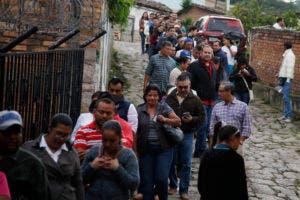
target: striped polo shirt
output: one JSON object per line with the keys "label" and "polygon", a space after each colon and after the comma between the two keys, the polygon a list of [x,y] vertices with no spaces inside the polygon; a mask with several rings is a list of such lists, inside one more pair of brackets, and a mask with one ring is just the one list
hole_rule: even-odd
{"label": "striped polo shirt", "polygon": [[[74,142],[74,147],[88,150],[92,147],[96,145],[99,145],[102,141],[102,132],[97,128],[95,120],[93,122],[81,128],[76,134]],[[122,137],[121,141],[125,147],[132,148],[133,142],[133,133],[130,125],[124,120],[119,117],[119,115],[115,115],[113,120],[117,120],[120,124],[122,128]]]}

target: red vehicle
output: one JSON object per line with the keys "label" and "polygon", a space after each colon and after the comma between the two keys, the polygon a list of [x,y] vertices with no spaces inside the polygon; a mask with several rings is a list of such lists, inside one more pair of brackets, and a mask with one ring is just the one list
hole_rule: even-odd
{"label": "red vehicle", "polygon": [[247,40],[243,26],[240,20],[235,18],[224,16],[212,15],[208,15],[200,18],[195,24],[198,30],[198,36],[201,37],[201,36],[208,39],[209,43],[213,43],[212,42],[217,40],[218,39],[222,41],[223,36],[224,34],[228,34],[232,35],[232,37],[231,42],[238,47],[239,51],[243,51],[245,50],[246,40]]}

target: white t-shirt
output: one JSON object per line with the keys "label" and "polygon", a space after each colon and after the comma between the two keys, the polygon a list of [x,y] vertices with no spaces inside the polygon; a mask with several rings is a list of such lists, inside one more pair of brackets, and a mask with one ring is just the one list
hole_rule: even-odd
{"label": "white t-shirt", "polygon": [[170,85],[175,86],[176,80],[178,76],[182,73],[180,69],[176,68],[174,68],[170,73],[169,79],[169,83]]}
{"label": "white t-shirt", "polygon": [[282,29],[282,27],[277,23],[276,22],[273,26],[273,28],[278,29]]}
{"label": "white t-shirt", "polygon": [[70,139],[72,143],[75,139],[75,137],[77,132],[80,128],[89,124],[94,120],[93,114],[89,112],[90,113],[84,113],[80,114],[80,115],[77,120],[76,124],[71,135],[71,139]]}
{"label": "white t-shirt", "polygon": [[[229,48],[227,46],[223,46],[221,49],[227,54],[228,65],[234,65],[234,58],[231,54]],[[230,48],[232,52],[237,52],[237,47],[233,45],[232,44]]]}

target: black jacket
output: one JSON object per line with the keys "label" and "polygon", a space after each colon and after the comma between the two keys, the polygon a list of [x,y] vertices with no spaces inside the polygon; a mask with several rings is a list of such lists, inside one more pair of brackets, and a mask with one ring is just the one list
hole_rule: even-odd
{"label": "black jacket", "polygon": [[51,194],[51,200],[84,200],[84,193],[82,179],[80,172],[80,165],[78,156],[76,150],[68,143],[66,143],[68,151],[62,150],[57,163],[51,158],[44,147],[40,147],[40,143],[42,135],[34,140],[29,141],[23,144],[23,149],[24,148],[30,151],[38,157],[39,157],[45,166],[49,183],[49,187]]}
{"label": "black jacket", "polygon": [[181,130],[185,133],[190,133],[196,131],[200,124],[204,122],[205,118],[205,113],[200,99],[195,95],[191,92],[190,92],[180,105],[178,101],[176,93],[177,93],[177,89],[174,89],[167,97],[166,99],[166,103],[172,108],[178,117],[182,118],[182,114],[185,112],[190,112],[193,118],[191,122],[189,123],[184,123],[182,120]]}
{"label": "black jacket", "polygon": [[[235,92],[239,93],[248,92],[248,90],[245,83],[242,78],[239,74],[240,68],[236,67],[233,72],[230,76],[229,79],[230,81],[234,82],[235,88]],[[257,81],[257,76],[255,71],[252,67],[248,65],[245,69],[247,69],[249,71],[250,75],[248,76],[244,76],[244,77],[247,82],[248,86],[251,91],[252,87],[252,82],[255,81],[253,82]]]}
{"label": "black jacket", "polygon": [[200,60],[195,61],[189,66],[188,70],[191,74],[191,88],[196,91],[198,96],[202,101],[205,100],[214,100],[216,95],[215,89],[216,79],[216,73],[214,67],[213,68],[212,78],[211,79],[201,59],[198,59]]}
{"label": "black jacket", "polygon": [[201,200],[218,200],[222,199],[239,200],[247,200],[248,198],[247,186],[245,168],[244,161],[242,157],[233,150],[231,149],[226,150],[222,149],[208,149],[204,154],[201,160],[199,169],[198,182],[198,190],[201,196]]}

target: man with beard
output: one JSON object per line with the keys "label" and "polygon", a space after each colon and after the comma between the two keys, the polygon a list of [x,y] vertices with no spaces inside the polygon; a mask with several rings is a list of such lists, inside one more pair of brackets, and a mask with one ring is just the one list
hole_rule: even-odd
{"label": "man with beard", "polygon": [[103,98],[96,101],[93,111],[94,118],[93,122],[83,127],[77,132],[75,137],[74,146],[78,153],[80,160],[84,158],[89,149],[95,145],[97,145],[102,142],[102,132],[101,128],[104,123],[109,120],[117,120],[120,124],[122,128],[122,141],[124,146],[127,147],[132,148],[133,142],[133,134],[131,126],[116,113],[116,108],[115,104],[111,99],[107,98]]}
{"label": "man with beard", "polygon": [[4,110],[0,112],[0,170],[6,174],[8,182],[12,200],[20,200],[18,199],[27,200],[48,199],[49,194],[47,187],[48,186],[47,181],[46,172],[44,166],[38,158],[29,152],[21,148],[19,148],[22,142],[22,130],[23,124],[22,119],[19,113],[15,111]]}

